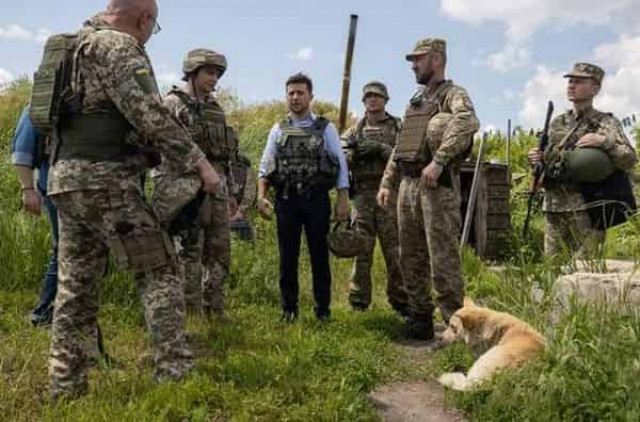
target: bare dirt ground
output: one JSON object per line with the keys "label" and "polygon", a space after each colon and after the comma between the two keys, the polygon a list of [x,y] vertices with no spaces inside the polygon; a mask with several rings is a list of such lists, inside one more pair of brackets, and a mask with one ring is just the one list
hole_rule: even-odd
{"label": "bare dirt ground", "polygon": [[[376,407],[382,420],[386,422],[460,422],[467,421],[462,410],[447,408],[444,389],[434,378],[426,380],[398,381],[381,386],[370,394],[370,398]],[[426,364],[430,358],[431,351],[441,344],[418,341],[406,341],[398,343],[399,352],[405,354],[407,358],[417,366]]]}

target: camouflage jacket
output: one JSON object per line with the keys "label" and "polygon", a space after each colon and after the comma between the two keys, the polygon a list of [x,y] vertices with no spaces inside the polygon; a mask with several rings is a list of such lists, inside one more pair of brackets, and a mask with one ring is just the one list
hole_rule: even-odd
{"label": "camouflage jacket", "polygon": [[[190,132],[195,143],[200,147],[216,170],[222,175],[229,177],[229,166],[231,161],[235,159],[237,146],[232,138],[227,135],[226,118],[222,109],[214,97],[208,96],[199,104],[194,96],[179,88],[174,86],[164,99],[164,104]],[[164,166],[161,166],[160,173],[165,173]]]}
{"label": "camouflage jacket", "polygon": [[231,172],[233,176],[233,184],[231,187],[230,191],[236,199],[240,211],[244,214],[251,208],[254,206],[257,194],[256,190],[257,188],[256,172],[251,168],[251,163],[247,161],[238,160],[231,163]]}
{"label": "camouflage jacket", "polygon": [[[454,116],[445,128],[442,140],[433,153],[433,161],[446,166],[464,153],[468,148],[473,136],[480,126],[473,104],[466,90],[454,84],[447,92],[440,106],[440,111],[450,113]],[[397,183],[400,176],[394,158],[395,150],[386,167],[381,183],[381,187],[392,189]],[[421,94],[426,100],[437,91],[437,85],[421,87]],[[407,109],[413,106],[409,104]]]}
{"label": "camouflage jacket", "polygon": [[[197,162],[205,156],[193,142],[188,132],[162,103],[149,59],[143,47],[134,37],[111,28],[99,15],[85,22],[85,29],[88,33],[81,41],[75,55],[75,64],[72,75],[72,87],[81,100],[83,111],[89,113],[108,112],[114,108],[120,111],[133,127],[135,133],[126,140],[133,145],[153,148],[162,154],[173,168],[181,172],[193,171]],[[132,154],[120,162],[93,161],[78,159],[60,160],[55,163],[49,175],[48,191],[52,195],[79,190],[95,190],[126,189],[133,185],[139,185],[138,175],[145,170],[148,161],[140,154]]]}
{"label": "camouflage jacket", "polygon": [[[553,151],[555,146],[562,142],[565,137],[580,118],[581,122],[566,143],[570,144],[575,143],[583,136],[589,133],[596,133],[604,136],[605,138],[602,148],[610,157],[616,168],[628,172],[633,168],[637,160],[635,152],[625,135],[619,120],[609,113],[601,112],[589,106],[577,114],[574,110],[570,110],[554,118],[550,126],[549,137],[549,144],[545,152],[545,158]],[[585,206],[583,198],[578,186],[569,182],[560,183],[545,188],[545,197],[544,210],[548,212],[565,212],[578,210]]]}
{"label": "camouflage jacket", "polygon": [[[346,143],[347,150],[345,155],[356,186],[354,188],[362,189],[364,184],[375,184],[376,189],[382,177],[387,162],[396,143],[397,135],[400,129],[400,119],[386,113],[384,118],[372,124],[367,117],[361,119],[344,133],[342,137]],[[374,153],[365,155],[361,152],[371,149],[372,144],[375,149]]]}

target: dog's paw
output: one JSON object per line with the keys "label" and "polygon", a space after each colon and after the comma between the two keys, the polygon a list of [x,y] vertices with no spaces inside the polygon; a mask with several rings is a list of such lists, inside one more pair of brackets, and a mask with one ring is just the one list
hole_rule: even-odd
{"label": "dog's paw", "polygon": [[452,373],[446,373],[442,375],[438,378],[438,382],[444,386],[455,390],[459,390],[462,385],[466,384],[467,378],[463,373],[456,372]]}

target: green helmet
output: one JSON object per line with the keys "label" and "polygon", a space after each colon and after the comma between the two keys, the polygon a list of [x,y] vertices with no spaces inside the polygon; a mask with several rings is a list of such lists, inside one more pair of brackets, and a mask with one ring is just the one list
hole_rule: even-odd
{"label": "green helmet", "polygon": [[358,229],[352,222],[347,223],[337,222],[328,236],[328,245],[330,250],[336,257],[343,258],[352,258],[357,256],[368,249],[374,241],[374,238],[370,236],[362,230]]}
{"label": "green helmet", "polygon": [[385,84],[381,82],[377,81],[371,81],[364,85],[363,90],[363,101],[367,94],[371,93],[376,94],[382,96],[385,100],[389,101],[389,96],[387,88]]}
{"label": "green helmet", "polygon": [[220,77],[224,73],[227,67],[227,60],[223,54],[208,49],[198,48],[188,52],[183,62],[183,66],[182,70],[185,76],[197,71],[200,67],[207,66],[217,67],[221,72]]}
{"label": "green helmet", "polygon": [[592,183],[602,181],[611,175],[615,171],[615,167],[611,159],[607,153],[601,149],[597,148],[576,148],[566,154],[566,175],[573,181],[579,183]]}

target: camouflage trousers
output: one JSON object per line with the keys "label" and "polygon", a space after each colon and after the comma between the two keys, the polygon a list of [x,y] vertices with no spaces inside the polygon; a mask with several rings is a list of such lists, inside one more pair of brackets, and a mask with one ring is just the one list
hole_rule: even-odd
{"label": "camouflage trousers", "polygon": [[[387,271],[387,281],[386,292],[389,303],[395,310],[404,311],[407,306],[407,296],[403,285],[398,258],[398,233],[395,196],[386,209],[380,207],[376,201],[377,190],[358,191],[352,202],[357,227],[375,238],[379,239]],[[371,303],[372,297],[371,274],[375,245],[375,241],[370,248],[355,258],[350,283],[349,303],[354,307],[367,308]]]}
{"label": "camouflage trousers", "polygon": [[98,311],[101,280],[111,251],[119,267],[134,273],[136,286],[141,298],[147,325],[150,332],[154,350],[155,376],[157,380],[181,378],[193,365],[192,355],[186,343],[184,332],[184,315],[178,279],[175,274],[175,258],[168,238],[162,230],[151,209],[144,201],[138,188],[132,188],[127,191],[78,191],[51,196],[58,209],[60,224],[58,290],[56,298],[52,330],[49,369],[51,393],[53,397],[66,394],[72,395],[85,393],[88,385],[88,372],[95,356],[97,332],[96,315]]}
{"label": "camouflage trousers", "polygon": [[178,255],[183,273],[184,295],[187,307],[201,309],[219,315],[224,315],[225,303],[223,284],[229,272],[231,257],[228,199],[226,190],[219,194],[208,194],[200,214],[206,222],[180,232],[177,237]]}
{"label": "camouflage trousers", "polygon": [[567,252],[575,257],[594,257],[600,247],[605,239],[605,231],[596,230],[592,228],[591,220],[587,211],[577,211],[573,212],[546,212],[545,249],[545,255],[552,257],[560,255]]}
{"label": "camouflage trousers", "polygon": [[400,185],[398,199],[398,210],[400,257],[400,264],[404,285],[408,296],[409,310],[413,318],[418,319],[431,317],[434,307],[431,294],[432,284],[435,288],[437,304],[446,322],[462,305],[464,294],[464,287],[459,249],[459,236],[461,228],[460,197],[460,178],[456,174],[453,178],[453,188],[440,186],[434,189],[420,188],[418,178],[403,177]]}

